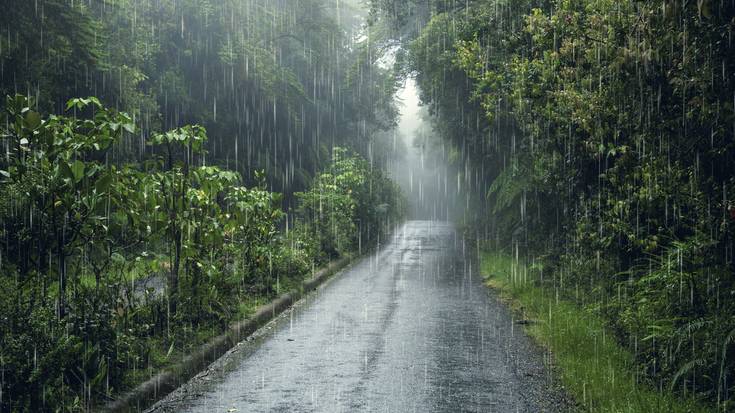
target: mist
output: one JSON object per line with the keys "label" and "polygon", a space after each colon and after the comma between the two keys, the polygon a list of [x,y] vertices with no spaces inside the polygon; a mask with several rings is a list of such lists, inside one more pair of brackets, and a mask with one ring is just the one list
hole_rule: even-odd
{"label": "mist", "polygon": [[456,165],[451,164],[447,148],[434,128],[433,121],[426,107],[422,105],[415,79],[409,75],[404,81],[403,85],[396,95],[400,115],[394,134],[399,146],[389,167],[390,174],[400,186],[408,200],[409,206],[408,214],[411,219],[448,221],[457,219],[463,216],[463,194]]}
{"label": "mist", "polygon": [[135,411],[147,408],[173,390],[162,411],[566,411],[573,405],[584,411],[685,413],[732,410],[735,405],[735,123],[735,1],[605,0],[2,0],[0,34],[0,411]]}

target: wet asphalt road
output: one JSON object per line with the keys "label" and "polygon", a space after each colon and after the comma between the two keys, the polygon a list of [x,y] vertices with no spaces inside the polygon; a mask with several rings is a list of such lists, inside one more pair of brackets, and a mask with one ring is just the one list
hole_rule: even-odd
{"label": "wet asphalt road", "polygon": [[254,339],[237,347],[208,370],[155,406],[152,411],[229,412],[517,412],[563,411],[563,396],[550,385],[550,376],[542,364],[543,357],[524,335],[508,311],[482,284],[471,251],[450,223],[411,220],[393,234],[393,238],[377,252],[355,264],[258,333]]}

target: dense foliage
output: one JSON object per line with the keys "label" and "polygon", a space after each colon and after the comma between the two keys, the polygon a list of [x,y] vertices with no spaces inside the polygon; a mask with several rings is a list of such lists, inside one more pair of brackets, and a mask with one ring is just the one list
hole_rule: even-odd
{"label": "dense foliage", "polygon": [[0,104],[0,289],[0,411],[86,410],[152,374],[276,294],[295,287],[316,266],[377,241],[404,212],[399,192],[381,171],[389,153],[376,143],[396,121],[394,72],[377,64],[383,53],[374,38],[361,27],[364,15],[358,2],[349,0],[155,0],[11,0],[3,2],[0,22],[0,95],[9,97]]}
{"label": "dense foliage", "polygon": [[300,201],[299,210],[307,237],[315,243],[315,251],[321,251],[327,258],[338,256],[350,251],[362,251],[362,243],[380,236],[403,216],[406,206],[399,189],[381,170],[371,168],[368,162],[361,158],[349,154],[344,148],[334,148],[332,164],[327,170],[317,176],[309,191],[296,194]]}
{"label": "dense foliage", "polygon": [[125,136],[110,154],[116,160],[147,159],[146,140],[154,133],[196,123],[205,126],[211,135],[206,145],[210,159],[242,174],[249,184],[258,182],[252,171],[265,169],[268,186],[285,194],[285,204],[290,204],[292,192],[307,188],[311,177],[328,161],[332,144],[352,147],[381,164],[387,153],[377,146],[368,151],[378,131],[394,124],[396,113],[392,98],[396,86],[392,72],[374,64],[382,55],[375,40],[361,34],[361,12],[356,0],[230,0],[222,1],[200,0],[100,0],[80,1],[58,0],[9,0],[3,3],[0,27],[0,96],[19,94],[32,96],[41,111],[59,113],[69,98],[94,95],[109,106],[130,114],[138,127],[135,135]]}
{"label": "dense foliage", "polygon": [[[279,230],[284,216],[277,194],[267,191],[263,172],[254,174],[261,182],[253,188],[241,187],[242,177],[236,172],[205,164],[207,134],[202,126],[186,126],[151,136],[152,156],[139,163],[113,163],[110,154],[115,144],[137,131],[130,115],[105,108],[96,98],[70,100],[66,110],[78,115],[43,117],[25,97],[18,95],[7,99],[0,140],[6,154],[0,161],[0,287],[0,367],[2,371],[0,410],[83,410],[114,395],[196,343],[225,329],[230,322],[246,315],[257,302],[294,287],[319,263],[358,251],[361,242],[376,240],[401,218],[403,201],[395,185],[363,158],[335,147],[332,160],[307,192],[299,195],[301,218],[287,235]],[[364,224],[370,231],[358,231]]]}
{"label": "dense foliage", "polygon": [[[641,379],[649,379],[655,386],[708,399],[727,411],[732,408],[735,386],[735,269],[733,254],[735,231],[735,138],[735,48],[732,38],[735,27],[735,4],[730,1],[709,0],[691,1],[528,0],[518,1],[427,1],[432,17],[410,45],[412,70],[446,140],[460,151],[466,180],[487,198],[476,206],[485,210],[487,232],[479,234],[537,258],[544,266],[544,285],[604,316],[620,341],[636,354]],[[375,1],[377,8],[393,2]],[[396,17],[390,6],[385,15]]]}

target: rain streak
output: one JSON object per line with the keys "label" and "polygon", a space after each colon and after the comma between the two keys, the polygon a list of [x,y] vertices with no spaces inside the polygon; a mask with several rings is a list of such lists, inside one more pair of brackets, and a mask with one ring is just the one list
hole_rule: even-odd
{"label": "rain streak", "polygon": [[732,412],[735,404],[735,0],[3,0],[0,23],[0,412]]}

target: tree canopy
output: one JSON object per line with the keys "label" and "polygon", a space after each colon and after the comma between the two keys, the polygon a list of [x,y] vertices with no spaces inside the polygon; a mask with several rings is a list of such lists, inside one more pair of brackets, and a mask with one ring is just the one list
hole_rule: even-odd
{"label": "tree canopy", "polygon": [[486,225],[476,235],[525,252],[544,264],[547,286],[605,316],[618,339],[636,354],[639,374],[656,385],[706,398],[728,411],[733,393],[735,313],[733,247],[735,207],[733,200],[735,145],[735,97],[734,3],[706,0],[697,2],[584,0],[520,1],[426,1],[429,17],[405,21],[409,7],[396,15],[397,2],[372,1],[382,18],[420,29],[410,38],[409,69],[413,72],[443,138],[457,150],[463,178],[479,193],[474,202]]}

